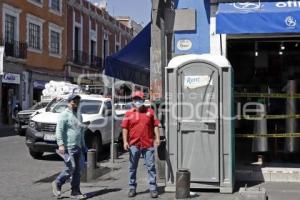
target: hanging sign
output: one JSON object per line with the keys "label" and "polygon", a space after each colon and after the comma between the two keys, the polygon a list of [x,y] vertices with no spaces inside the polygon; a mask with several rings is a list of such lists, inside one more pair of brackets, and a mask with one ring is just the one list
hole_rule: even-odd
{"label": "hanging sign", "polygon": [[9,73],[4,73],[2,79],[2,83],[16,84],[20,84],[20,76],[19,74]]}

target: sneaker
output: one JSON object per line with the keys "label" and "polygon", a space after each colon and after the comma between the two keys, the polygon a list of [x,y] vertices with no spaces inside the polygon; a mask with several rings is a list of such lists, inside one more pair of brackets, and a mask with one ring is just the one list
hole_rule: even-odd
{"label": "sneaker", "polygon": [[72,191],[71,193],[71,197],[69,198],[74,199],[85,199],[88,197],[84,194],[83,194],[79,191]]}
{"label": "sneaker", "polygon": [[56,181],[53,181],[52,184],[52,190],[55,197],[60,198],[61,196],[61,186],[58,185]]}
{"label": "sneaker", "polygon": [[136,196],[136,190],[134,189],[130,189],[128,194],[128,198],[129,196],[131,198]]}
{"label": "sneaker", "polygon": [[150,192],[151,198],[158,198],[158,192],[155,190],[151,191]]}

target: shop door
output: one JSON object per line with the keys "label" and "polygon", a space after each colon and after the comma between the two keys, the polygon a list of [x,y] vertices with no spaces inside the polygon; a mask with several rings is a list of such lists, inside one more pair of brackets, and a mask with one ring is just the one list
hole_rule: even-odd
{"label": "shop door", "polygon": [[196,182],[219,182],[219,133],[218,129],[219,125],[219,75],[218,69],[210,65],[202,63],[192,63],[183,67],[179,70],[177,75],[178,79],[178,97],[177,95],[178,104],[177,108],[178,118],[178,168],[186,168],[191,170],[191,181]]}
{"label": "shop door", "polygon": [[4,84],[2,86],[2,109],[3,123],[6,124],[11,124],[13,123],[12,120],[13,107],[14,97],[14,89],[13,89],[8,86],[10,85]]}

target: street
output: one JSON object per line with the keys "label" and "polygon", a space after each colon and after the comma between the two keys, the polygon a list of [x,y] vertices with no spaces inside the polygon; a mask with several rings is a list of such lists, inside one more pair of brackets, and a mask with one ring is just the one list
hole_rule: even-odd
{"label": "street", "polygon": [[[0,191],[0,200],[26,200],[55,199],[52,194],[51,183],[63,168],[63,163],[57,155],[53,154],[46,154],[42,160],[34,160],[29,154],[24,141],[26,137],[14,136],[10,136],[6,137],[0,137],[0,157],[1,161],[0,170],[0,182],[1,186]],[[82,183],[81,188],[82,192],[86,193],[89,199],[122,199],[127,198],[127,194],[128,190],[127,185],[127,171],[128,165],[127,163],[128,155],[124,154],[116,162],[113,173],[106,170],[107,173],[102,176],[94,182],[90,183]],[[147,199],[150,197],[147,191],[147,180],[146,176],[140,175],[142,173],[146,174],[142,164],[140,164],[140,170],[138,174],[139,179],[139,185],[137,191],[139,193],[135,199]],[[63,188],[63,197],[68,198],[69,196],[70,188],[69,183],[66,183]],[[100,166],[109,165],[109,161],[104,159]],[[107,149],[103,157],[105,159],[109,153]],[[171,193],[169,196],[174,197]]]}
{"label": "street", "polygon": [[[63,168],[63,163],[57,155],[53,154],[46,154],[42,160],[36,160],[30,157],[24,142],[25,138],[18,136],[8,136],[6,137],[0,137],[0,158],[1,162],[0,169],[0,200],[26,200],[55,199],[52,194],[51,183]],[[128,153],[122,155],[117,159],[111,172],[108,157],[109,153],[107,148],[103,155],[103,159],[100,164],[104,170],[104,175],[92,182],[88,183],[81,183],[82,192],[86,193],[89,199],[108,199],[115,200],[127,199],[128,186],[127,185]],[[300,183],[262,183],[261,186],[266,188],[270,200],[280,200],[284,198],[286,200],[295,200],[299,199],[300,191],[299,193]],[[140,200],[145,199],[150,199],[148,191],[146,171],[143,165],[143,160],[140,160],[138,175],[138,182],[137,195],[134,199]],[[238,200],[238,189],[233,195],[227,194],[228,195],[221,194],[215,191],[195,191],[195,196],[190,199],[211,200]],[[163,193],[163,186],[159,186],[160,199],[174,199],[175,193]],[[70,187],[67,182],[63,188],[63,198],[68,200],[70,192]],[[252,186],[257,187],[257,184],[248,184],[248,188]]]}

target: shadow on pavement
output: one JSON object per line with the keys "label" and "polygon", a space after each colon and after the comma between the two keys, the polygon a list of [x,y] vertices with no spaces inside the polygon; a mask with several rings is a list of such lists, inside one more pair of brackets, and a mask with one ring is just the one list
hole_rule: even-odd
{"label": "shadow on pavement", "polygon": [[57,176],[58,176],[60,172],[57,173],[52,175],[48,177],[38,180],[33,182],[33,184],[42,183],[49,183],[55,180]]}
{"label": "shadow on pavement", "polygon": [[234,192],[239,192],[240,187],[253,187],[261,185],[263,182],[256,181],[252,181],[246,182],[242,181],[244,182],[236,182],[235,185]]}
{"label": "shadow on pavement", "polygon": [[48,154],[43,156],[41,160],[50,161],[62,161],[62,157],[61,159],[57,154],[53,153],[54,154]]}
{"label": "shadow on pavement", "polygon": [[122,190],[121,188],[112,188],[110,189],[103,189],[92,192],[86,193],[87,198],[85,199],[88,199],[102,195],[109,193],[116,192],[118,192]]}
{"label": "shadow on pavement", "polygon": [[[163,186],[159,186],[157,188],[159,196],[160,195],[162,194],[166,192],[164,192],[164,187]],[[139,192],[136,193],[138,194],[143,194],[150,193],[149,189]]]}

